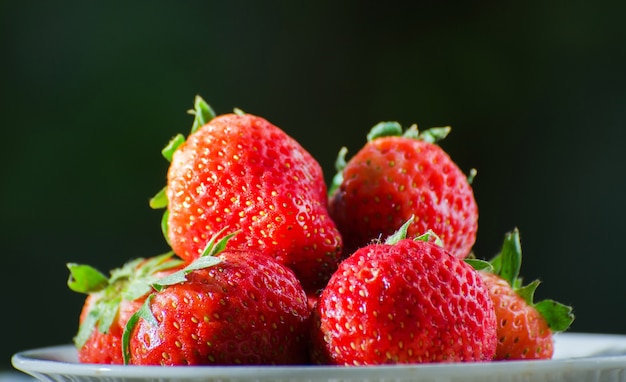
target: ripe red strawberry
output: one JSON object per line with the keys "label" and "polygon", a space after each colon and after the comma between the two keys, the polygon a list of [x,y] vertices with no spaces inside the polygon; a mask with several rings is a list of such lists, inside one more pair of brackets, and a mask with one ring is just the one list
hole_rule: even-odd
{"label": "ripe red strawberry", "polygon": [[318,162],[297,142],[283,131],[263,118],[239,112],[216,117],[205,102],[197,98],[195,128],[184,142],[182,137],[177,138],[169,152],[173,151],[166,190],[167,200],[152,205],[163,206],[168,203],[168,212],[166,233],[173,250],[186,261],[192,261],[199,256],[209,238],[224,228],[243,231],[229,243],[231,249],[253,249],[273,257],[293,270],[308,291],[322,287],[336,268],[342,248],[341,237],[327,210],[327,195],[322,170]]}
{"label": "ripe red strawberry", "polygon": [[573,320],[572,308],[551,300],[544,300],[537,303],[533,303],[533,295],[540,281],[535,281],[525,286],[518,277],[521,265],[521,246],[517,229],[505,235],[502,252],[491,261],[494,267],[494,273],[482,270],[480,273],[494,303],[497,322],[497,331],[498,343],[494,359],[499,360],[526,359],[551,359],[554,351],[553,340],[553,333],[563,331],[569,327]]}
{"label": "ripe red strawberry", "polygon": [[151,290],[150,283],[180,266],[182,262],[170,253],[146,260],[142,259],[134,260],[111,272],[112,277],[108,278],[95,269],[87,265],[81,265],[72,263],[68,264],[70,275],[68,286],[74,291],[87,294],[79,320],[79,330],[74,340],[77,350],[79,361],[83,363],[114,364],[123,364],[122,349],[122,339],[123,331],[130,317],[139,309],[147,295]]}
{"label": "ripe red strawberry", "polygon": [[358,250],[340,264],[338,271],[333,275],[320,297],[313,316],[313,362],[343,365],[374,365],[378,364],[474,361],[490,360],[495,352],[496,342],[496,324],[493,305],[477,271],[462,260],[451,255],[438,244],[421,240],[403,239],[408,225],[404,225],[399,232],[384,243],[371,244]]}
{"label": "ripe red strawberry", "polygon": [[414,235],[431,230],[443,240],[444,247],[456,257],[465,258],[470,252],[476,237],[478,214],[477,206],[469,180],[443,149],[434,142],[446,136],[450,128],[435,128],[419,133],[415,124],[403,134],[401,126],[394,122],[382,122],[370,130],[367,143],[346,164],[344,158],[346,150],[342,149],[337,161],[338,172],[330,191],[331,196],[329,210],[343,237],[345,253],[350,253],[374,239],[390,235],[412,216],[416,218],[409,228],[409,235]]}
{"label": "ripe red strawberry", "polygon": [[[123,300],[119,302],[117,315],[111,323],[106,331],[94,330],[84,343],[79,342],[75,342],[77,349],[78,358],[81,363],[112,364],[123,364],[122,343],[122,337],[124,328],[130,317],[139,309],[143,302],[141,299],[131,301]],[[80,317],[80,324],[82,325],[89,321],[88,316],[93,310],[95,302],[97,298],[95,295],[89,295],[87,299]]]}
{"label": "ripe red strawberry", "polygon": [[129,320],[124,336],[125,359],[128,363],[138,365],[227,365],[302,364],[308,362],[308,335],[310,311],[306,294],[292,271],[272,258],[252,251],[234,250],[224,250],[225,240],[214,247],[210,244],[207,252],[181,271],[173,274],[155,284],[157,291],[149,296],[141,309]]}

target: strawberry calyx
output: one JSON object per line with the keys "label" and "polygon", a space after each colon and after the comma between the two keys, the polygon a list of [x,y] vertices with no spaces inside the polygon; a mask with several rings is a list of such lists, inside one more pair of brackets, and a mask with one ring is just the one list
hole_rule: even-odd
{"label": "strawberry calyx", "polygon": [[150,285],[158,292],[167,286],[187,282],[186,275],[196,270],[207,268],[220,263],[221,259],[216,256],[224,250],[229,240],[240,232],[239,231],[226,235],[218,240],[219,237],[223,234],[227,227],[225,227],[214,235],[209,241],[200,256],[183,268],[155,281],[155,282]]}
{"label": "strawberry calyx", "polygon": [[[378,138],[394,136],[420,140],[434,144],[444,139],[451,131],[451,126],[439,127],[433,127],[420,132],[417,124],[413,124],[404,132],[400,123],[395,121],[382,121],[372,127],[366,136],[368,143]],[[346,156],[348,150],[345,146],[340,148],[335,163],[336,174],[334,175],[328,188],[327,196],[332,196],[340,186],[343,181],[343,171],[347,165]],[[473,180],[474,172],[471,177]]]}
{"label": "strawberry calyx", "polygon": [[130,350],[130,337],[133,329],[142,318],[154,326],[158,326],[158,321],[150,309],[150,305],[155,295],[151,294],[146,299],[139,309],[130,317],[122,334],[122,342],[123,364],[128,366],[131,357]]}
{"label": "strawberry calyx", "polygon": [[91,266],[68,262],[67,267],[70,273],[67,283],[68,287],[75,292],[90,295],[95,295],[95,301],[82,322],[80,324],[78,332],[74,338],[74,342],[77,348],[82,348],[93,332],[97,330],[106,334],[117,316],[122,300],[132,301],[145,295],[151,291],[151,284],[158,278],[154,275],[162,271],[176,267],[182,264],[182,260],[175,258],[173,252],[170,252],[148,259],[137,258],[110,272],[110,278]]}
{"label": "strawberry calyx", "polygon": [[214,235],[207,244],[201,255],[196,259],[181,269],[162,277],[150,280],[147,293],[152,292],[146,299],[142,305],[129,319],[124,328],[122,336],[122,351],[123,361],[125,365],[129,364],[131,359],[130,348],[130,339],[132,331],[139,321],[142,318],[154,326],[158,326],[158,322],[150,308],[152,300],[157,292],[158,293],[168,286],[184,283],[187,279],[187,275],[196,270],[208,268],[223,262],[218,256],[225,249],[229,240],[241,231],[236,231],[220,238],[227,228],[225,227]]}
{"label": "strawberry calyx", "polygon": [[[407,237],[408,228],[414,220],[414,216],[411,216],[398,230],[386,238],[384,244],[393,245]],[[476,270],[479,271],[483,270],[491,272],[494,270],[493,266],[490,262],[476,258],[473,255],[463,260]],[[444,247],[443,240],[435,233],[431,230],[427,230],[426,232],[415,237],[414,240],[419,241],[432,242],[440,247]]]}
{"label": "strawberry calyx", "polygon": [[382,121],[373,126],[367,134],[366,137],[368,142],[381,137],[392,136],[401,136],[403,130],[401,124],[397,122],[393,121]]}
{"label": "strawberry calyx", "polygon": [[524,286],[520,273],[522,260],[522,252],[519,231],[516,227],[514,230],[506,234],[503,243],[500,253],[490,260],[491,269],[487,270],[497,275],[507,281],[518,295],[524,299],[526,303],[533,307],[542,315],[553,332],[562,332],[568,329],[575,318],[572,307],[550,299],[545,299],[538,302],[534,302],[534,295],[537,288],[540,284],[540,280],[535,280]]}
{"label": "strawberry calyx", "polygon": [[[210,106],[201,96],[197,95],[194,101],[194,108],[189,110],[188,109],[188,114],[194,115],[194,119],[190,133],[193,133],[211,120],[216,117],[216,114]],[[175,151],[184,143],[186,139],[184,135],[179,133],[171,139],[161,151],[162,156],[169,162],[171,162]],[[164,187],[153,197],[149,201],[150,207],[154,209],[159,209],[167,207],[168,203]]]}
{"label": "strawberry calyx", "polygon": [[444,139],[451,131],[451,126],[437,127],[433,127],[420,132],[417,124],[412,124],[404,133],[400,123],[393,121],[383,121],[373,126],[366,136],[368,142],[370,142],[381,137],[394,136],[399,136],[421,140],[431,143],[435,143]]}
{"label": "strawberry calyx", "polygon": [[[394,245],[398,243],[398,242],[407,238],[408,229],[415,219],[413,214],[405,223],[392,234],[385,239],[384,244],[389,245]],[[432,242],[438,246],[443,247],[443,242],[441,238],[435,233],[431,230],[427,230],[426,232],[420,235],[414,237],[413,240],[417,241]]]}
{"label": "strawberry calyx", "polygon": [[329,197],[333,195],[343,182],[344,178],[343,175],[343,171],[347,165],[346,156],[348,149],[344,145],[339,151],[337,157],[335,161],[335,168],[336,172],[332,179],[331,184],[329,185],[327,193]]}
{"label": "strawberry calyx", "polygon": [[216,114],[207,102],[200,96],[196,95],[194,102],[194,108],[187,111],[189,114],[194,115],[194,121],[192,125],[191,132],[192,134],[196,131],[201,127],[216,117]]}
{"label": "strawberry calyx", "polygon": [[[201,96],[197,95],[194,101],[194,108],[187,111],[189,114],[194,115],[194,119],[190,133],[190,135],[217,116],[211,107]],[[161,221],[161,227],[162,233],[167,243],[170,244],[168,233],[168,218],[169,212],[167,209],[169,202],[166,193],[166,186],[163,186],[153,197],[149,199],[149,206],[153,209],[166,209],[163,214]],[[184,135],[179,133],[171,139],[165,147],[161,151],[162,156],[169,162],[171,162],[175,151],[184,143],[186,139]]]}
{"label": "strawberry calyx", "polygon": [[391,245],[393,245],[397,243],[401,240],[406,239],[409,226],[414,220],[414,216],[412,215],[401,227],[392,234],[386,238],[384,244]]}

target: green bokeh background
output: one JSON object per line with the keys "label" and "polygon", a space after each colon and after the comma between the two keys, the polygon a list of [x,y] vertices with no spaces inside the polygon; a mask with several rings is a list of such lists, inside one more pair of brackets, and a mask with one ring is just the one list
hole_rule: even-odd
{"label": "green bokeh background", "polygon": [[487,258],[497,251],[505,232],[520,227],[525,258],[522,271],[527,279],[542,278],[538,297],[551,297],[574,306],[577,316],[572,331],[626,333],[624,221],[626,88],[626,29],[622,24],[626,3],[617,1],[417,2],[141,1],[0,1],[0,124],[2,131],[2,161],[0,181],[2,267],[0,368],[10,369],[10,355],[19,350],[71,342],[83,298],[67,290],[65,262],[86,262],[106,271],[134,257],[155,255],[167,250],[159,229],[160,212],[149,209],[147,199],[164,185],[167,166],[159,151],[174,134],[189,131],[192,119],[186,112],[199,93],[221,114],[237,108],[263,116],[293,136],[318,159],[330,179],[336,152],[345,144],[353,155],[364,142],[369,127],[382,120],[396,120],[407,126],[416,121],[422,128],[450,124],[454,130],[442,145],[465,172],[476,167],[475,192],[481,213],[476,253]]}

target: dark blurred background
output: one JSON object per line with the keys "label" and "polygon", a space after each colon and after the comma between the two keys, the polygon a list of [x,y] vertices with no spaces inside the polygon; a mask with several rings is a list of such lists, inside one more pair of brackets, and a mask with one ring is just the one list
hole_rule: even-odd
{"label": "dark blurred background", "polygon": [[396,120],[407,126],[415,121],[421,127],[452,125],[452,134],[441,144],[465,172],[476,167],[475,192],[481,213],[476,253],[488,258],[498,250],[505,232],[520,227],[525,259],[522,271],[527,279],[542,278],[537,297],[550,297],[574,306],[577,317],[571,331],[626,333],[624,222],[626,175],[623,170],[626,111],[626,29],[623,25],[626,3],[616,1],[434,2],[360,2],[72,1],[54,2],[0,1],[0,115],[2,158],[0,195],[2,266],[0,368],[10,369],[10,357],[15,351],[71,342],[84,297],[67,290],[65,262],[86,262],[106,271],[134,257],[156,255],[167,250],[159,228],[160,212],[149,209],[148,199],[164,185],[167,166],[159,151],[175,133],[187,133],[193,119],[186,113],[199,93],[221,114],[236,108],[263,116],[293,136],[319,160],[330,179],[337,150],[345,144],[353,155],[363,144],[369,127],[382,120]]}

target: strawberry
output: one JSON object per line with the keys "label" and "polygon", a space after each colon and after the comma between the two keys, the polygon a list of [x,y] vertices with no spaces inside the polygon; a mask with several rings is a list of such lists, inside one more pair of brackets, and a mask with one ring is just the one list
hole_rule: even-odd
{"label": "strawberry", "polygon": [[177,136],[164,152],[167,159],[171,157],[166,190],[152,200],[153,207],[167,207],[164,230],[175,253],[188,262],[197,258],[213,235],[224,228],[243,231],[229,242],[230,249],[253,249],[272,257],[293,270],[307,290],[314,290],[323,286],[337,266],[341,252],[342,240],[339,232],[328,214],[326,189],[321,166],[300,144],[275,125],[260,117],[240,112],[217,116],[199,96],[196,100],[194,128],[188,137]]}
{"label": "strawberry", "polygon": [[308,362],[308,333],[310,312],[306,294],[293,272],[273,258],[250,250],[225,250],[226,243],[230,238],[230,234],[215,244],[212,238],[203,255],[183,269],[154,283],[156,291],[149,296],[142,307],[130,318],[124,333],[124,351],[126,363],[140,365],[220,365],[300,364]]}
{"label": "strawberry", "polygon": [[80,362],[87,363],[110,364],[122,364],[122,337],[123,331],[130,317],[139,309],[148,293],[152,290],[149,283],[181,266],[181,260],[172,257],[172,252],[164,255],[148,259],[137,259],[129,262],[122,267],[111,271],[111,277],[107,277],[91,266],[72,263],[67,264],[70,271],[68,286],[74,291],[87,294],[79,319],[79,330],[74,340]]}
{"label": "strawberry", "polygon": [[[124,328],[130,316],[136,312],[140,307],[143,301],[140,299],[131,301],[122,300],[118,303],[117,310],[117,314],[108,328],[99,329],[93,331],[84,343],[75,338],[75,342],[78,358],[81,363],[110,364],[123,364],[122,343],[122,336]],[[93,311],[97,298],[93,295],[89,295],[87,299],[80,317],[80,323],[81,327],[88,322],[87,316]]]}
{"label": "strawberry", "polygon": [[383,243],[373,243],[361,248],[342,262],[322,293],[313,314],[312,356],[315,363],[343,365],[375,365],[379,364],[472,361],[490,360],[495,352],[496,342],[496,324],[493,305],[477,271],[458,257],[453,256],[439,245],[429,240],[434,235],[428,234],[414,240],[405,238],[410,219],[398,232]]}
{"label": "strawberry", "polygon": [[499,360],[526,359],[551,359],[554,351],[553,340],[553,333],[566,330],[574,320],[572,308],[552,300],[544,300],[534,304],[533,299],[535,291],[540,282],[536,280],[525,286],[522,285],[522,280],[518,277],[521,266],[521,246],[519,236],[519,232],[516,228],[513,232],[506,233],[501,253],[491,260],[493,271],[484,270],[480,272],[482,278],[489,291],[494,304],[497,321],[497,331],[498,343],[494,359]]}
{"label": "strawberry", "polygon": [[446,249],[456,257],[465,258],[470,252],[476,238],[478,214],[477,206],[469,180],[443,149],[435,143],[447,135],[451,128],[433,128],[420,133],[414,124],[402,134],[402,127],[396,122],[381,122],[371,129],[366,144],[346,163],[346,148],[341,149],[336,163],[338,172],[330,189],[330,214],[343,236],[345,253],[350,253],[374,239],[391,234],[413,215],[415,219],[409,229],[409,235],[414,235],[431,230],[441,238]]}

